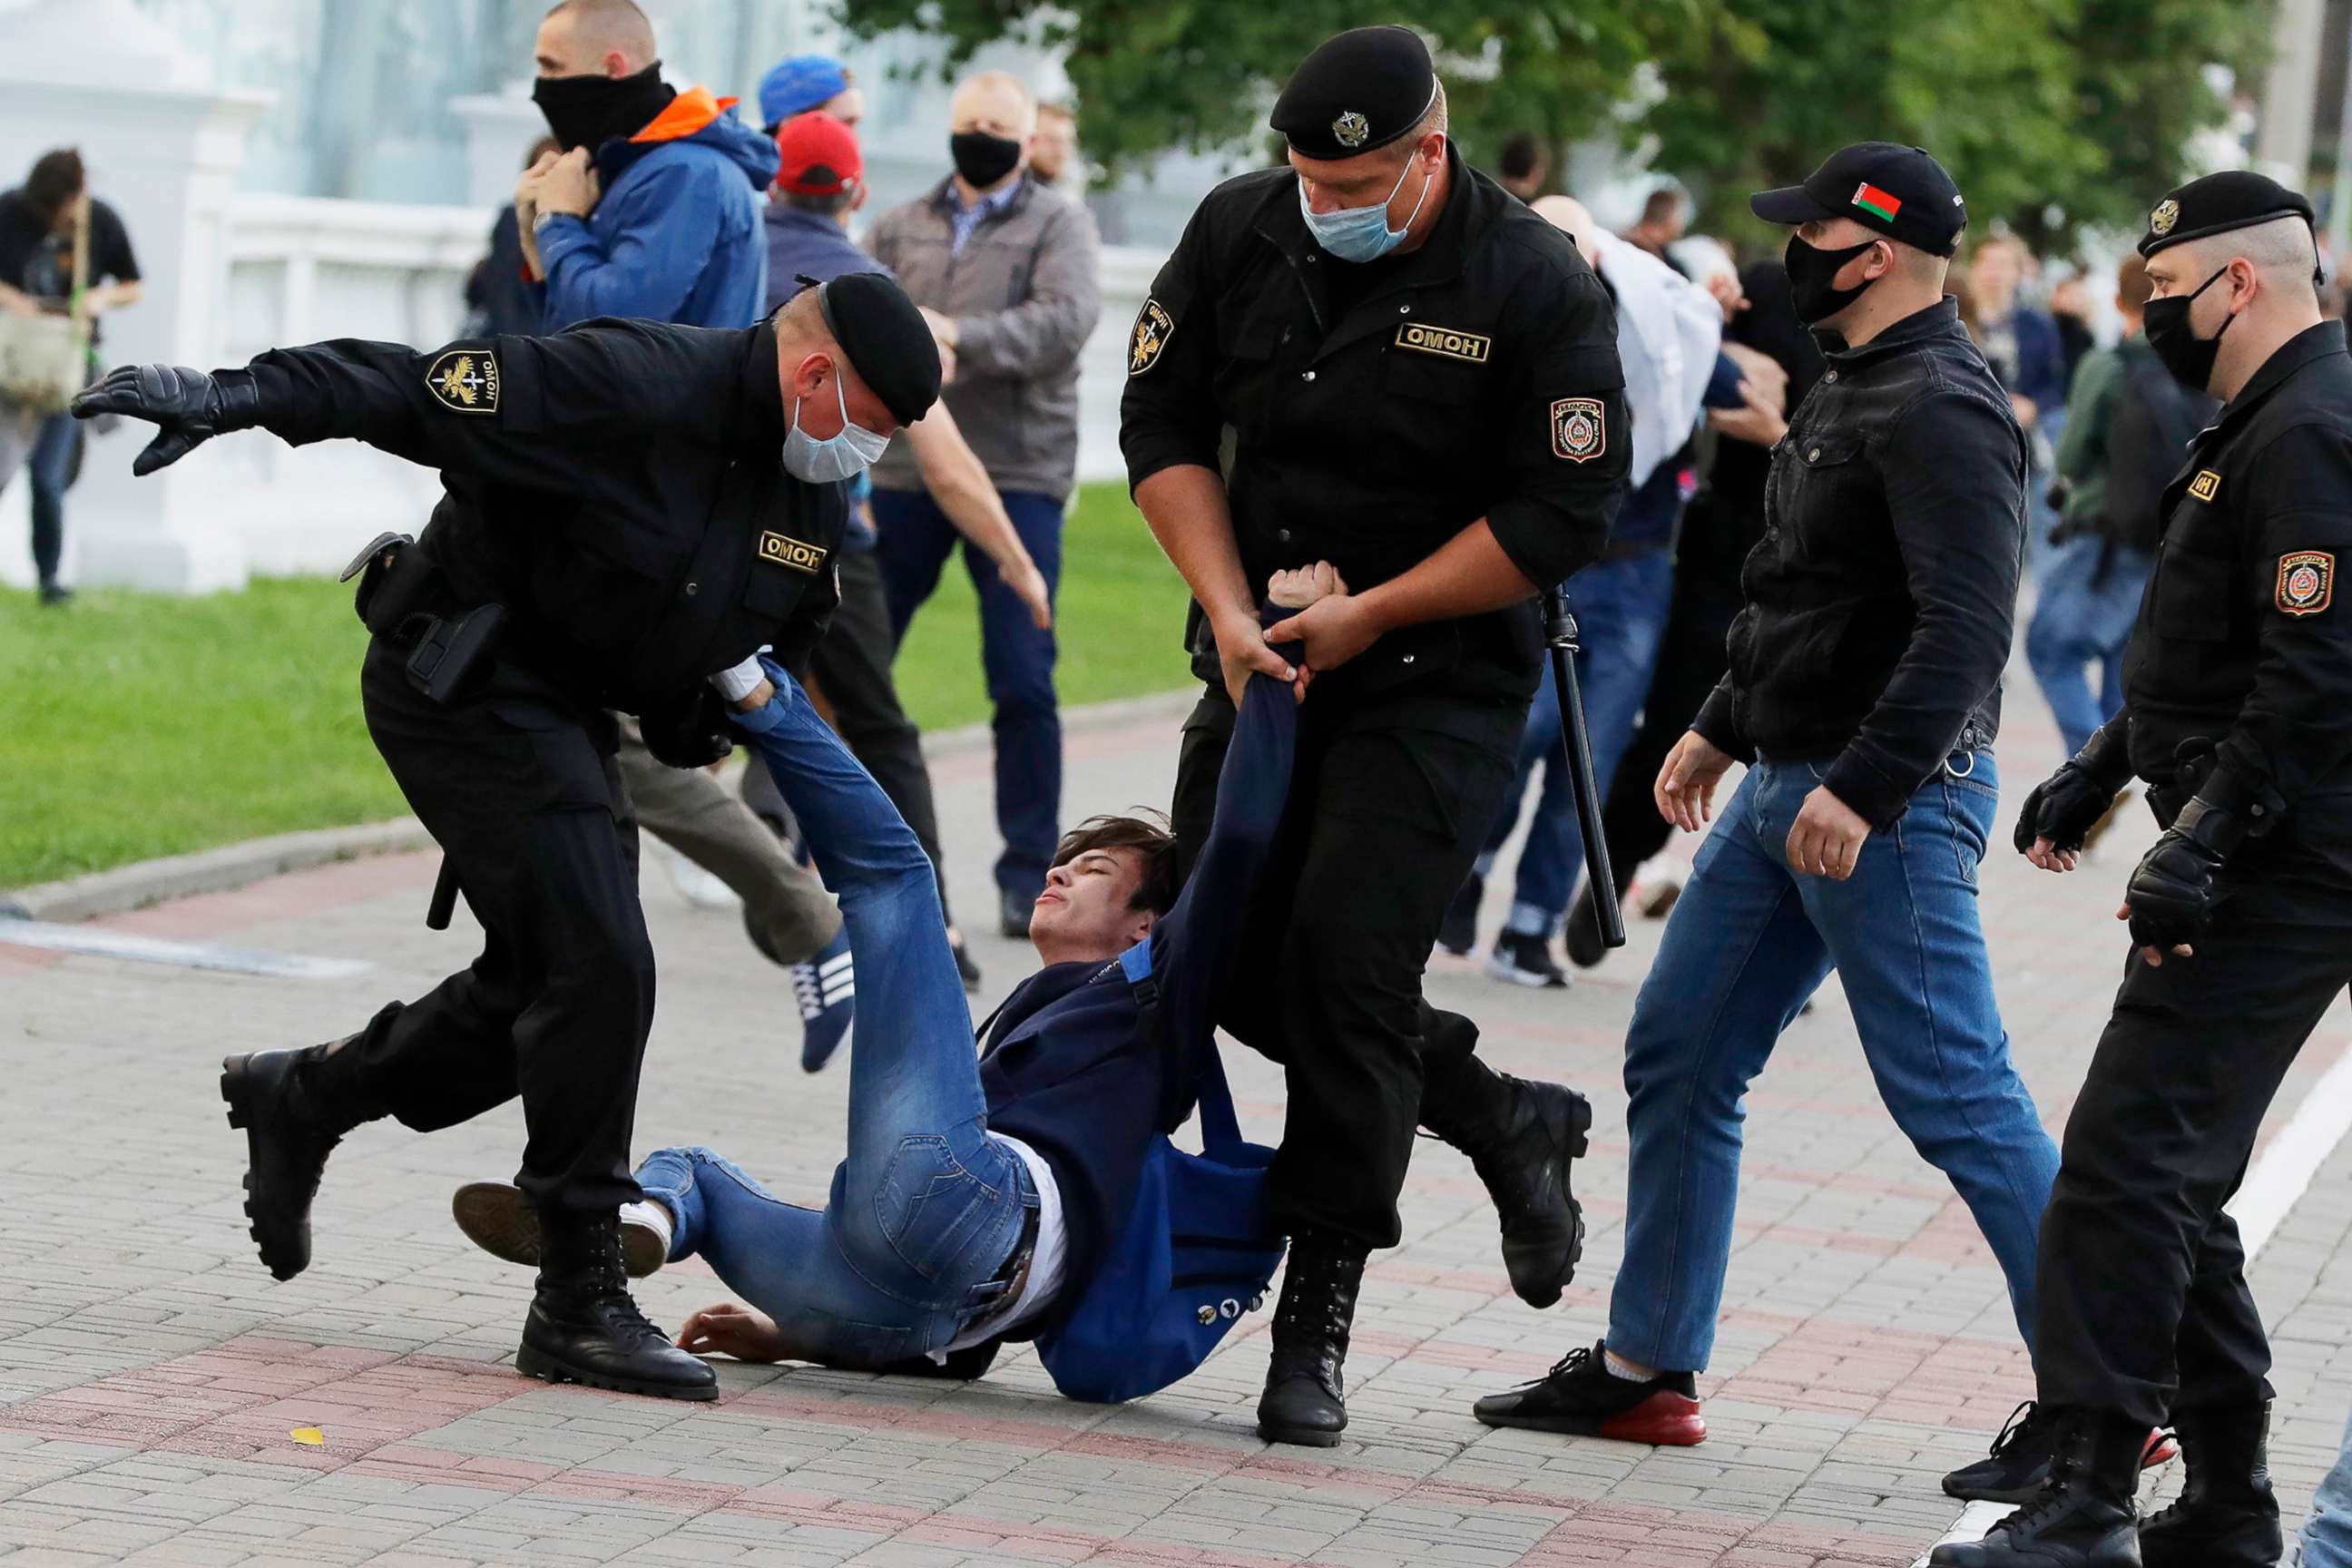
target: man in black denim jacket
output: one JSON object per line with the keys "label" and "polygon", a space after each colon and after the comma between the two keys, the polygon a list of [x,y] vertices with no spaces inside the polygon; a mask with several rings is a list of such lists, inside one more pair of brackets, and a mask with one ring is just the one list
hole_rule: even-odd
{"label": "man in black denim jacket", "polygon": [[2059,1160],[2009,1058],[1975,900],[1975,878],[1994,819],[1991,737],[2023,541],[2025,447],[2000,388],[1964,333],[1941,283],[1966,215],[1948,176],[1923,151],[1868,142],[1836,154],[1803,185],[1755,197],[1759,216],[1797,226],[1786,258],[1794,305],[1822,338],[1828,363],[1773,457],[1762,538],[1748,560],[1727,676],[1666,762],[1654,791],[1663,816],[1694,831],[1710,816],[1716,785],[1736,759],[1753,763],[1700,853],[1635,1008],[1625,1048],[1631,1149],[1626,1238],[1604,1342],[1571,1352],[1544,1381],[1479,1401],[1481,1421],[1669,1445],[1704,1440],[1694,1376],[1708,1365],[1733,1233],[1744,1095],[1785,1026],[1833,968],[1839,973],[1875,1081],[1896,1122],[1963,1196],[2008,1280],[2018,1322],[2031,1331],[2038,1226]]}

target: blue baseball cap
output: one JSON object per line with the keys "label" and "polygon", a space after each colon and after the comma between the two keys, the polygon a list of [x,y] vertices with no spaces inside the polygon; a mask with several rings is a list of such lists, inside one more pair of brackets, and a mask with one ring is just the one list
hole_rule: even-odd
{"label": "blue baseball cap", "polygon": [[775,127],[803,112],[820,107],[850,86],[847,71],[839,60],[825,55],[807,54],[787,58],[771,69],[759,84],[758,100],[764,126]]}

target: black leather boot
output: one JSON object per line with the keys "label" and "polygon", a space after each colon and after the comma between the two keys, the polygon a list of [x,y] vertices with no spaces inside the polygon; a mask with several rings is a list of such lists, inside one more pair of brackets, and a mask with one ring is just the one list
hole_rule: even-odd
{"label": "black leather boot", "polygon": [[328,1156],[346,1131],[383,1113],[364,1100],[352,1081],[355,1058],[341,1056],[343,1041],[308,1047],[225,1058],[220,1086],[230,1126],[246,1131],[248,1153],[245,1208],[261,1260],[278,1280],[290,1279],[306,1268],[312,1256],[310,1212]]}
{"label": "black leather boot", "polygon": [[2273,1568],[2284,1551],[2279,1508],[2267,1468],[2266,1437],[2271,1404],[2267,1402],[2179,1411],[2174,1423],[2187,1468],[2187,1481],[2179,1500],[2145,1521],[2140,1528],[2140,1552],[2147,1568]]}
{"label": "black leather boot", "polygon": [[1515,1293],[1533,1308],[1547,1308],[1558,1302],[1580,1259],[1585,1227],[1570,1184],[1570,1167],[1587,1150],[1592,1111],[1582,1096],[1560,1085],[1520,1079],[1487,1068],[1473,1056],[1460,1066],[1433,1071],[1424,1089],[1421,1125],[1471,1159],[1498,1213],[1503,1255]]}
{"label": "black leather boot", "polygon": [[532,1377],[658,1397],[706,1401],[717,1398],[716,1372],[705,1362],[675,1347],[665,1333],[644,1317],[627,1290],[618,1210],[589,1211],[549,1210],[541,1213],[542,1258],[536,1290],[516,1359],[517,1370]]}
{"label": "black leather boot", "polygon": [[1335,1447],[1347,1425],[1342,1370],[1367,1254],[1363,1246],[1337,1237],[1310,1233],[1293,1237],[1282,1291],[1271,1329],[1272,1358],[1258,1411],[1259,1433],[1266,1441],[1319,1447]]}
{"label": "black leather boot", "polygon": [[2141,1568],[2135,1496],[2148,1434],[2147,1425],[2112,1412],[2074,1408],[2053,1412],[2054,1442],[2050,1474],[2043,1486],[2015,1512],[1996,1523],[1981,1542],[1941,1544],[1928,1556],[1929,1568]]}

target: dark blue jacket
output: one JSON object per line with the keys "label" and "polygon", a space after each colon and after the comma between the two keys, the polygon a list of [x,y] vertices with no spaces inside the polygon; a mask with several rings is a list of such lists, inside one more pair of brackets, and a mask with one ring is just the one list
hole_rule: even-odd
{"label": "dark blue jacket", "polygon": [[981,1072],[990,1128],[1023,1141],[1046,1159],[1060,1189],[1068,1232],[1066,1276],[1058,1304],[1076,1303],[1133,1205],[1137,1183],[1152,1134],[1171,1131],[1191,1114],[1199,1053],[1214,1050],[1214,1010],[1238,955],[1242,910],[1282,817],[1296,752],[1297,707],[1287,687],[1260,675],[1249,683],[1222,772],[1213,824],[1198,862],[1174,908],[1156,923],[1150,940],[1159,997],[1153,1027],[1143,1027],[1136,994],[1118,962],[1053,964],[1021,984],[985,1029]]}
{"label": "dark blue jacket", "polygon": [[773,142],[735,119],[703,89],[684,92],[635,138],[607,140],[593,155],[603,194],[587,219],[561,215],[547,220],[536,236],[548,283],[543,330],[551,333],[587,320],[609,316],[733,330],[758,321],[766,291],[766,252],[760,224],[760,196],[774,176],[779,158]]}

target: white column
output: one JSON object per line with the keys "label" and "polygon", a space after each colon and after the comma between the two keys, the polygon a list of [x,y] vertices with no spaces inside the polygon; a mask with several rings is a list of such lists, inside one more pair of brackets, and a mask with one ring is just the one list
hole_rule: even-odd
{"label": "white column", "polygon": [[2302,189],[2307,178],[2322,52],[2325,0],[2279,0],[2273,25],[2272,61],[2264,79],[2256,155],[2273,175],[2294,189]]}
{"label": "white column", "polygon": [[[0,16],[0,145],[28,164],[46,147],[77,145],[89,167],[92,191],[123,216],[145,283],[142,302],[105,320],[101,353],[110,363],[158,361],[209,367],[217,362],[224,324],[230,195],[252,121],[270,101],[268,95],[213,91],[207,66],[126,0],[39,0]],[[247,571],[241,542],[226,521],[230,497],[206,495],[213,454],[203,450],[162,475],[134,481],[128,471],[145,426],[93,439],[68,508],[68,581],[193,592],[243,585]],[[21,169],[0,169],[0,180],[21,179]]]}

